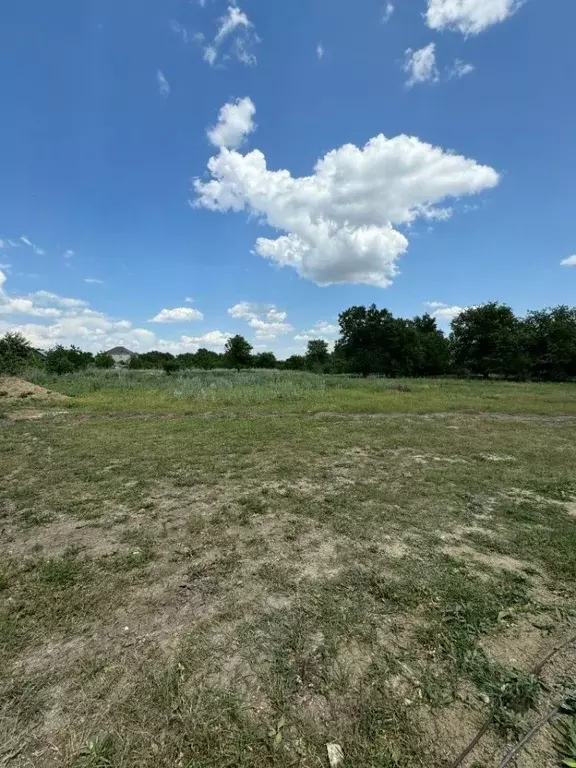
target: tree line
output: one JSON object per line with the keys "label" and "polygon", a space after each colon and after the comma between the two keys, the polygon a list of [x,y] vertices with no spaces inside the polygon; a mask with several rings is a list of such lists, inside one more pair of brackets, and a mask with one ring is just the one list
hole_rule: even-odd
{"label": "tree line", "polygon": [[340,314],[340,337],[334,351],[334,357],[342,359],[345,370],[365,375],[374,374],[390,376],[437,376],[442,375],[494,377],[559,381],[576,379],[576,309],[563,306],[529,312],[523,317],[517,317],[508,305],[492,302],[466,309],[452,320],[450,335],[445,335],[437,326],[436,319],[427,314],[408,320],[395,317],[384,308],[355,306]]}
{"label": "tree line", "polygon": [[[152,351],[132,357],[127,367],[133,369],[162,369],[168,374],[187,369],[247,368],[296,370],[323,373],[345,373],[393,377],[472,376],[560,381],[576,379],[576,309],[563,306],[529,312],[523,317],[517,317],[508,305],[492,302],[466,309],[451,321],[451,332],[447,335],[438,327],[436,319],[429,314],[407,319],[396,317],[386,309],[378,309],[375,305],[350,307],[339,315],[340,335],[331,353],[328,343],[321,339],[309,340],[305,354],[279,361],[272,352],[253,353],[253,348],[243,336],[237,335],[229,339],[222,354],[201,347],[197,352],[174,355],[168,352]],[[114,366],[113,358],[103,352],[94,355],[74,347],[57,346],[45,353],[34,350],[20,334],[8,333],[0,341],[0,373],[15,373],[29,365],[39,365],[54,373],[68,373],[91,366],[107,368]]]}

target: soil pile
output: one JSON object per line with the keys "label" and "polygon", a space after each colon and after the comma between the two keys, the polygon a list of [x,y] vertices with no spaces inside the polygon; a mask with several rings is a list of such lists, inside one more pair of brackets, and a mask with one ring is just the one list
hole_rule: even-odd
{"label": "soil pile", "polygon": [[69,400],[69,397],[60,393],[54,392],[45,388],[15,377],[0,377],[0,405],[7,403],[12,404],[26,402],[63,402]]}

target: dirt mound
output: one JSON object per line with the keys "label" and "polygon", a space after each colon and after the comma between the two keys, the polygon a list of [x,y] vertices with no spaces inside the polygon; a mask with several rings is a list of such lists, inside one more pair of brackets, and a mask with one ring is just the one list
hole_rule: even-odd
{"label": "dirt mound", "polygon": [[15,377],[4,377],[0,379],[0,406],[3,402],[12,404],[26,401],[61,402],[69,400],[68,396],[47,389]]}

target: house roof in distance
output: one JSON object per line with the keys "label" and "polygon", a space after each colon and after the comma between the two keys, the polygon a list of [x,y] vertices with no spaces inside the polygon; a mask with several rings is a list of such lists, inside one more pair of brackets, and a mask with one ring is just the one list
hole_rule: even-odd
{"label": "house roof in distance", "polygon": [[111,355],[129,355],[133,356],[135,353],[122,346],[118,346],[106,351],[106,354]]}

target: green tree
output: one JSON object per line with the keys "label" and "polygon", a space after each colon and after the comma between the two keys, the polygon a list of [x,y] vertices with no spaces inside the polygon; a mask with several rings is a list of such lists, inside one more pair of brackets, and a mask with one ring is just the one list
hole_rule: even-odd
{"label": "green tree", "polygon": [[75,369],[73,362],[68,353],[68,350],[61,345],[57,345],[57,346],[47,351],[45,362],[46,371],[59,375],[73,373]]}
{"label": "green tree", "polygon": [[273,352],[263,352],[258,354],[253,357],[253,365],[255,368],[268,369],[273,369],[277,367],[277,361],[275,356]]}
{"label": "green tree", "polygon": [[309,341],[308,340],[306,355],[306,365],[311,370],[321,372],[326,368],[330,360],[330,355],[327,342],[323,339],[314,339]]}
{"label": "green tree", "polygon": [[92,353],[84,352],[74,345],[68,348],[58,344],[57,346],[49,350],[46,355],[45,364],[46,370],[59,375],[85,369],[94,359]]}
{"label": "green tree", "polygon": [[114,367],[114,361],[112,357],[108,354],[104,352],[98,352],[94,357],[94,363],[97,368],[109,369]]}
{"label": "green tree", "polygon": [[339,319],[341,336],[336,346],[335,355],[338,360],[344,360],[347,370],[366,376],[370,374],[379,374],[393,377],[413,375],[417,370],[420,352],[417,332],[411,321],[396,318],[386,309],[378,310],[374,304],[369,307],[355,306],[341,313]]}
{"label": "green tree", "polygon": [[162,366],[164,371],[166,375],[172,375],[178,372],[180,368],[179,364],[178,364],[177,360],[173,359],[169,359],[164,361]]}
{"label": "green tree", "polygon": [[34,353],[29,343],[22,334],[15,332],[7,332],[0,340],[0,374],[7,375],[17,375],[32,360]]}
{"label": "green tree", "polygon": [[230,367],[235,368],[239,371],[244,367],[250,367],[252,360],[251,355],[252,347],[246,339],[240,335],[236,335],[227,341],[224,354],[227,363]]}
{"label": "green tree", "polygon": [[439,376],[447,373],[450,368],[450,343],[444,334],[437,326],[436,319],[427,313],[416,317],[411,321],[417,333],[418,345],[418,359],[416,363],[417,368],[415,372],[420,376]]}
{"label": "green tree", "polygon": [[491,375],[508,376],[520,376],[526,371],[526,359],[523,349],[523,332],[522,325],[509,306],[493,302],[480,306],[467,309],[458,315],[451,323],[452,333],[452,344],[454,363],[457,371],[480,375],[487,378]]}
{"label": "green tree", "polygon": [[222,356],[211,350],[204,348],[200,348],[195,355],[196,362],[196,366],[204,370],[211,370],[222,366]]}
{"label": "green tree", "polygon": [[529,312],[522,324],[524,347],[528,358],[531,375],[537,378],[558,381],[564,380],[576,377],[576,308],[561,306],[549,309]]}
{"label": "green tree", "polygon": [[177,355],[176,359],[180,368],[183,369],[192,369],[197,367],[196,355],[192,353],[182,353]]}
{"label": "green tree", "polygon": [[162,368],[165,362],[174,359],[174,355],[167,352],[162,352],[154,350],[138,355],[141,368],[148,369],[158,369]]}
{"label": "green tree", "polygon": [[285,360],[283,364],[283,368],[287,370],[291,370],[302,371],[306,369],[306,360],[305,356],[301,355],[292,355]]}

